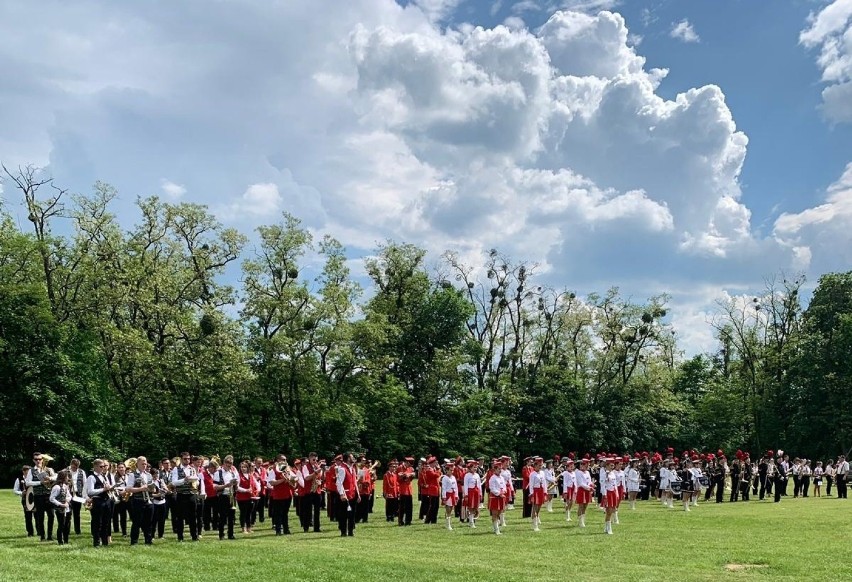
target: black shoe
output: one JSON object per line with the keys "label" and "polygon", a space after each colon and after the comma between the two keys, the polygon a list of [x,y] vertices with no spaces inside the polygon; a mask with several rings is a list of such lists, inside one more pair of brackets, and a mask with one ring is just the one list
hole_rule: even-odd
{"label": "black shoe", "polygon": [[347,534],[345,532],[341,532],[340,537],[347,537]]}
{"label": "black shoe", "polygon": [[354,536],[354,532],[349,532],[348,535],[349,537],[353,537]]}
{"label": "black shoe", "polygon": [[228,540],[234,540],[236,539],[235,536],[228,536]]}

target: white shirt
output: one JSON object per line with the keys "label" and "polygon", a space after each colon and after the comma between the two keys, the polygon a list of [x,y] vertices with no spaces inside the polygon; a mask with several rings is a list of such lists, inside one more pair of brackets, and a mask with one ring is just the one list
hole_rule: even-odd
{"label": "white shirt", "polygon": [[500,474],[506,482],[509,489],[511,489],[512,485],[512,475],[510,470],[508,469],[505,469],[501,470]]}
{"label": "white shirt", "polygon": [[536,488],[545,488],[546,486],[543,471],[532,471],[529,476],[529,481],[528,488],[531,495]]}
{"label": "white shirt", "polygon": [[569,489],[576,486],[576,482],[575,471],[566,470],[561,473],[562,481],[562,490],[563,494],[568,493]]}
{"label": "white shirt", "polygon": [[544,471],[544,478],[546,485],[549,491],[554,485],[556,485],[557,478],[553,469],[545,468]]}
{"label": "white shirt", "polygon": [[235,468],[232,466],[230,470],[223,467],[221,467],[213,473],[212,478],[215,485],[225,485],[225,489],[217,490],[214,489],[214,493],[220,495],[229,495],[231,483],[238,479],[238,474]]}
{"label": "white shirt", "polygon": [[127,475],[126,487],[131,488],[142,486],[146,486],[153,481],[151,474],[146,471],[144,472],[140,472],[139,477],[140,481],[137,485],[136,480],[135,472],[129,472]]}
{"label": "white shirt", "polygon": [[[505,480],[501,475],[497,474],[493,474],[489,480],[489,493],[493,496],[498,497],[504,494],[506,488],[506,484]],[[535,474],[535,471],[530,475]]]}
{"label": "white shirt", "polygon": [[[70,490],[72,491],[72,495],[76,496],[85,497],[85,486],[87,478],[85,471],[82,470],[82,468],[78,468],[77,471],[71,472],[69,482]],[[83,487],[84,489],[83,491],[78,491],[77,488],[78,476],[82,476]]]}
{"label": "white shirt", "polygon": [[591,490],[591,477],[588,471],[584,471],[577,469],[574,474],[576,484],[578,489]]}
{"label": "white shirt", "polygon": [[37,472],[39,470],[32,468],[27,474],[25,481],[25,483],[28,487],[33,486],[40,485],[41,481],[39,480]]}
{"label": "white shirt", "polygon": [[446,497],[448,493],[453,493],[458,497],[458,487],[457,483],[455,479],[452,475],[442,475],[441,480],[441,496]]}
{"label": "white shirt", "polygon": [[15,482],[13,488],[14,493],[19,496],[22,496],[25,490],[21,487],[25,487],[25,482],[23,486],[22,485],[22,480],[16,477]]}
{"label": "white shirt", "polygon": [[605,491],[616,491],[618,484],[618,476],[616,471],[605,472],[605,477],[603,483]]}
{"label": "white shirt", "polygon": [[[194,481],[199,481],[199,477],[195,467],[190,464],[188,465],[183,465],[180,467],[176,467],[172,469],[170,483],[176,487],[182,486],[186,483],[190,483]],[[178,468],[182,468],[184,472],[184,478],[179,480],[179,475]]]}
{"label": "white shirt", "polygon": [[638,485],[640,481],[640,474],[638,470],[631,467],[626,473],[626,482],[629,484]]}
{"label": "white shirt", "polygon": [[848,461],[844,461],[837,467],[836,472],[837,475],[845,475],[848,473],[849,469],[849,465]]}
{"label": "white shirt", "polygon": [[625,471],[620,469],[621,470],[616,470],[617,481],[618,485],[624,488],[626,488],[626,483],[627,483]]}
{"label": "white shirt", "polygon": [[[158,487],[163,492],[166,488],[166,483],[161,479],[157,479],[153,481]],[[154,505],[164,505],[166,502],[165,495],[161,498],[153,498],[152,501]]]}
{"label": "white shirt", "polygon": [[106,490],[102,487],[97,489],[97,484],[96,477],[99,477],[102,484],[106,485],[108,482],[105,476],[101,475],[92,474],[87,477],[85,497],[94,497],[98,496],[103,493]]}
{"label": "white shirt", "polygon": [[465,491],[473,489],[481,490],[482,482],[480,475],[477,473],[466,472],[464,479],[464,487]]}
{"label": "white shirt", "polygon": [[[71,495],[70,488],[66,485],[54,485],[50,494],[49,501],[58,508],[64,508],[63,513],[70,513],[70,507]],[[64,506],[57,498],[64,489],[66,500]]]}

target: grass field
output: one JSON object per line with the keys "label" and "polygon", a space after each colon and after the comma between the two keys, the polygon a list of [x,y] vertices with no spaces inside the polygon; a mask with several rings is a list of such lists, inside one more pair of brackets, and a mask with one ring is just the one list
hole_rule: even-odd
{"label": "grass field", "polygon": [[384,522],[382,501],[378,499],[371,523],[358,525],[354,538],[340,538],[334,524],[323,524],[324,532],[275,537],[266,522],[248,537],[237,532],[238,540],[221,542],[209,533],[198,543],[178,544],[171,534],[151,547],[133,546],[119,536],[111,548],[92,548],[85,511],[82,536],[72,534],[69,547],[25,537],[20,500],[7,490],[0,499],[0,580],[4,581],[183,580],[304,580],[402,580],[406,582],[448,580],[638,580],[673,581],[730,579],[735,580],[839,580],[852,578],[852,565],[848,554],[852,540],[852,502],[833,498],[783,499],[779,505],[768,502],[701,504],[689,513],[663,507],[657,502],[639,502],[635,511],[623,506],[614,536],[604,535],[602,512],[590,509],[585,530],[565,522],[562,510],[542,514],[542,532],[534,533],[528,520],[522,520],[520,508],[508,513],[508,526],[501,537],[494,536],[486,519],[474,530],[459,524],[454,531],[418,523],[404,529]]}

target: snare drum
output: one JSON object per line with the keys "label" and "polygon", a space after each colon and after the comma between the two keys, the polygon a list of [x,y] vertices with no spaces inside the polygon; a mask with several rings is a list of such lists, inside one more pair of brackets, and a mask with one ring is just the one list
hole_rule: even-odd
{"label": "snare drum", "polygon": [[670,488],[673,494],[680,494],[682,490],[683,485],[683,481],[674,481],[670,482]]}
{"label": "snare drum", "polygon": [[709,487],[710,483],[709,479],[706,475],[703,475],[699,476],[698,481],[701,487]]}

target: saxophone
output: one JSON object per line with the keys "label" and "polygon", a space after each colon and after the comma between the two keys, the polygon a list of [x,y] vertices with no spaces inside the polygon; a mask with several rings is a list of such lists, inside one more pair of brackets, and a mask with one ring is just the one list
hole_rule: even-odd
{"label": "saxophone", "polygon": [[316,493],[322,484],[324,479],[325,469],[324,465],[315,464],[314,469],[314,477],[311,484],[310,494]]}

